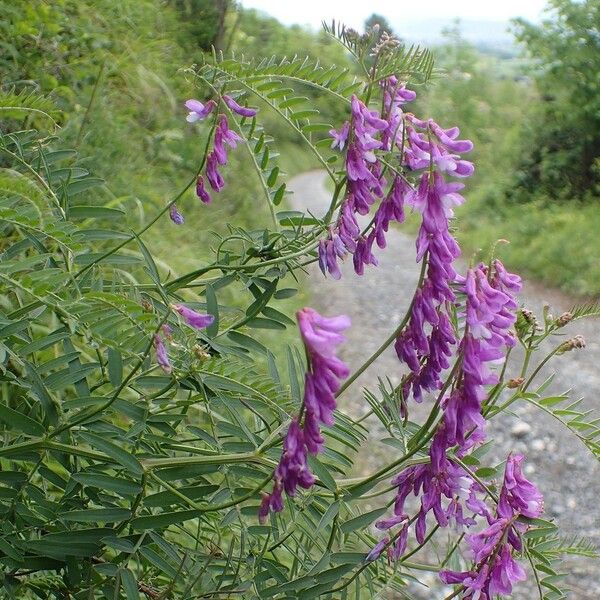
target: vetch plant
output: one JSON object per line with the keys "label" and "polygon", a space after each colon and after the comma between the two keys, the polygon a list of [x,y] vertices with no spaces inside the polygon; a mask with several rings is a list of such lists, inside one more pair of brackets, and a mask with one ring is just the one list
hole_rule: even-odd
{"label": "vetch plant", "polygon": [[[418,87],[432,77],[432,54],[374,31],[361,35],[334,24],[325,28],[355,58],[357,74],[296,57],[255,61],[216,55],[186,72],[196,98],[185,101],[188,135],[204,134],[206,142],[180,190],[134,233],[125,226],[127,207],[92,192],[103,185],[77,162],[75,151],[56,148],[31,100],[10,110],[25,118],[25,127],[3,129],[0,145],[5,167],[0,172],[1,263],[0,362],[2,444],[0,448],[0,555],[7,598],[67,598],[365,598],[395,592],[411,598],[422,572],[434,573],[446,596],[482,600],[508,596],[530,571],[540,599],[566,598],[558,570],[562,554],[597,555],[586,540],[563,541],[552,522],[543,519],[543,492],[522,474],[523,455],[511,453],[501,465],[486,465],[486,422],[523,401],[557,417],[600,459],[597,421],[565,396],[546,397],[540,374],[551,359],[586,345],[580,335],[560,340],[539,360],[542,345],[580,318],[600,312],[597,306],[577,307],[555,319],[546,312],[540,319],[519,304],[520,279],[495,256],[460,267],[453,208],[463,203],[463,182],[475,169],[466,157],[473,145],[454,127],[447,128],[409,112]],[[391,227],[400,226],[409,210],[420,215],[415,254],[421,273],[407,312],[371,357],[352,373],[343,360],[345,334],[352,325],[347,317],[299,307],[293,320],[280,302],[293,296],[305,267],[315,262],[326,277],[342,278],[341,262],[350,260],[358,276],[376,265]],[[231,149],[245,154],[260,181],[269,224],[254,232],[232,223],[206,263],[178,276],[146,246],[158,221],[195,228],[214,219],[211,195],[237,183],[227,164]],[[331,202],[322,219],[303,211],[280,210],[287,189],[273,140],[260,124],[262,111],[272,111],[317,159],[333,183]],[[344,394],[381,353],[393,345],[398,357],[399,385],[385,384],[388,373],[381,373],[379,390],[363,390],[371,409],[359,420],[344,412]],[[353,460],[378,442],[368,431],[385,432],[395,449],[374,472],[352,477]],[[330,97],[347,115],[342,123],[325,123],[301,92],[308,86]],[[289,337],[266,340],[259,330],[286,330]],[[425,419],[414,419],[414,402],[429,408]],[[511,351],[523,347],[522,362]]]}

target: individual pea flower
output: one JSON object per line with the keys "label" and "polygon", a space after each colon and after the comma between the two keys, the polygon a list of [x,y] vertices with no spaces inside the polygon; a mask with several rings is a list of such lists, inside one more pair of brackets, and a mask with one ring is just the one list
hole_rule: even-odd
{"label": "individual pea flower", "polygon": [[408,539],[409,528],[409,524],[407,522],[402,528],[396,538],[392,546],[388,547],[388,559],[391,561],[396,561],[400,559],[404,554],[406,552]]}
{"label": "individual pea flower", "polygon": [[377,560],[390,541],[389,535],[379,541],[367,555],[365,558],[365,562],[371,562]]}
{"label": "individual pea flower", "polygon": [[220,165],[225,165],[227,162],[227,151],[224,145],[225,143],[233,149],[236,148],[238,143],[242,141],[242,139],[239,135],[229,128],[229,124],[226,115],[219,115],[219,119],[217,127],[215,131],[213,151],[217,160]]}
{"label": "individual pea flower", "polygon": [[506,463],[504,481],[499,501],[498,510],[499,516],[509,518],[518,513],[519,514],[529,518],[536,518],[540,516],[544,509],[543,496],[536,486],[524,477],[521,466],[525,458],[523,455],[509,455]]}
{"label": "individual pea flower", "polygon": [[188,122],[192,123],[205,118],[211,113],[216,106],[215,100],[210,100],[205,104],[204,104],[197,100],[193,99],[190,99],[185,102],[186,109],[187,107],[190,111],[186,118]]}
{"label": "individual pea flower", "polygon": [[384,531],[390,529],[396,525],[403,522],[409,518],[406,514],[397,514],[399,515],[394,515],[388,518],[379,520],[375,523],[375,527],[380,530]]}
{"label": "individual pea flower", "polygon": [[350,124],[347,120],[342,126],[339,132],[335,129],[330,129],[329,134],[333,139],[331,146],[332,149],[339,148],[341,151],[344,148],[347,140],[350,128]]}
{"label": "individual pea flower", "polygon": [[202,314],[180,304],[172,304],[171,308],[180,314],[186,323],[190,326],[196,329],[203,329],[210,326],[214,321],[214,315]]}
{"label": "individual pea flower", "polygon": [[216,153],[213,151],[208,155],[207,160],[206,175],[209,182],[211,186],[216,192],[220,192],[224,188],[225,183],[223,178],[218,170],[219,160]]}
{"label": "individual pea flower", "polygon": [[253,117],[258,113],[257,109],[253,108],[240,106],[235,100],[228,95],[223,95],[223,100],[230,110],[243,117]]}
{"label": "individual pea flower", "polygon": [[207,204],[211,202],[211,198],[209,194],[205,188],[204,182],[204,178],[200,175],[199,175],[196,181],[196,194],[203,203]]}
{"label": "individual pea flower", "polygon": [[172,366],[169,359],[167,351],[161,336],[158,333],[154,335],[153,341],[155,349],[156,354],[157,362],[162,369],[166,374],[171,374],[172,370]]}
{"label": "individual pea flower", "polygon": [[175,204],[170,205],[169,213],[170,217],[173,223],[177,224],[175,225],[180,225],[184,224],[184,219],[183,215],[179,212]]}

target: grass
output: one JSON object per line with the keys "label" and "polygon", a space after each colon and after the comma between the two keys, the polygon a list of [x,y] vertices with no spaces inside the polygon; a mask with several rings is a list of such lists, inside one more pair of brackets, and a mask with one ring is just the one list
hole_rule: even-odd
{"label": "grass", "polygon": [[497,246],[499,254],[509,268],[551,286],[557,287],[574,296],[587,297],[598,296],[600,291],[600,212],[596,202],[581,203],[574,201],[564,204],[533,201],[510,206],[495,206],[484,192],[474,196],[458,213],[459,239],[467,255],[481,250],[486,254],[497,239],[505,239],[511,243]]}

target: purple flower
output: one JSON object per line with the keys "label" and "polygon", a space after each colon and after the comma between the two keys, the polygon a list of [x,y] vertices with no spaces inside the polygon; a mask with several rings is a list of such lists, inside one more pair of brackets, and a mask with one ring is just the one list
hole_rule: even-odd
{"label": "purple flower", "polygon": [[350,124],[347,120],[343,125],[339,132],[335,129],[330,129],[329,134],[333,139],[331,147],[333,149],[338,148],[342,151],[347,141],[350,127]]}
{"label": "purple flower", "polygon": [[191,309],[180,304],[172,304],[171,308],[180,314],[186,323],[190,326],[196,329],[203,329],[211,325],[214,321],[214,316],[207,314],[201,314]]}
{"label": "purple flower", "polygon": [[394,561],[399,560],[403,556],[406,551],[408,539],[409,528],[408,524],[405,524],[400,531],[393,545],[388,548],[388,556],[389,560]]}
{"label": "purple flower", "polygon": [[440,571],[440,578],[445,583],[454,585],[459,584],[464,587],[464,597],[474,600],[511,594],[514,584],[527,578],[524,571],[514,558],[513,552],[522,550],[522,545],[517,532],[523,530],[524,526],[516,520],[521,516],[536,518],[543,512],[543,499],[538,489],[522,475],[521,466],[524,457],[520,455],[515,456],[509,455],[506,465],[504,479],[496,516],[492,516],[489,512],[485,513],[489,525],[479,533],[466,536],[474,562],[474,568],[468,571]]}
{"label": "purple flower", "polygon": [[379,541],[367,555],[365,558],[365,562],[371,562],[377,560],[391,539],[387,536]]}
{"label": "purple flower", "polygon": [[536,518],[540,516],[544,510],[543,497],[536,486],[525,478],[522,473],[521,466],[524,459],[524,455],[509,455],[506,463],[504,481],[499,502],[498,511],[499,515],[505,517],[509,517],[515,514],[519,514],[529,518]]}
{"label": "purple flower", "polygon": [[186,119],[188,122],[192,123],[205,118],[209,115],[216,106],[216,104],[213,100],[209,100],[206,104],[202,104],[199,100],[191,99],[185,102],[185,105],[190,111]]}
{"label": "purple flower", "polygon": [[153,340],[154,345],[156,354],[157,362],[162,369],[166,374],[170,374],[172,371],[172,366],[170,362],[166,348],[162,339],[159,334],[155,334]]}
{"label": "purple flower", "polygon": [[183,215],[179,212],[175,204],[171,204],[169,211],[169,215],[173,223],[177,224],[175,225],[180,225],[184,224],[184,219]]}
{"label": "purple flower", "polygon": [[242,141],[242,138],[228,127],[228,121],[225,115],[219,115],[219,120],[215,131],[214,140],[213,152],[217,161],[221,165],[225,165],[227,162],[227,152],[225,147],[225,143],[232,148],[236,147],[238,143]]}
{"label": "purple flower", "polygon": [[209,182],[211,186],[216,192],[220,192],[223,188],[225,184],[223,178],[219,172],[218,169],[219,160],[216,153],[213,151],[208,155],[207,160],[206,175]]}
{"label": "purple flower", "polygon": [[362,275],[364,272],[364,265],[368,264],[376,266],[379,264],[372,252],[373,243],[375,240],[375,236],[372,232],[366,239],[363,235],[357,241],[353,257],[353,262],[355,271],[358,275]]}
{"label": "purple flower", "polygon": [[407,520],[408,516],[404,514],[398,514],[400,515],[395,515],[389,518],[380,520],[375,523],[375,527],[380,530],[387,530],[398,524],[403,522]]}
{"label": "purple flower", "polygon": [[298,323],[308,360],[308,369],[306,374],[303,405],[304,409],[304,419],[302,425],[297,417],[292,420],[284,440],[282,455],[273,476],[274,485],[271,494],[264,498],[259,509],[259,519],[264,522],[270,510],[277,512],[283,510],[283,490],[289,496],[294,496],[298,487],[309,488],[314,484],[315,478],[308,468],[307,459],[308,453],[315,454],[323,451],[324,440],[321,434],[320,425],[333,425],[333,412],[336,406],[335,393],[340,389],[340,379],[347,377],[349,373],[348,367],[335,356],[336,347],[345,340],[341,332],[350,326],[350,319],[345,316],[328,318],[307,307],[297,312]]}
{"label": "purple flower", "polygon": [[258,111],[253,108],[240,106],[234,99],[227,95],[223,95],[223,99],[228,108],[237,114],[244,117],[252,117],[256,115]]}
{"label": "purple flower", "polygon": [[259,509],[258,516],[260,524],[265,524],[267,520],[270,511],[271,499],[271,495],[269,494],[263,493],[261,503]]}
{"label": "purple flower", "polygon": [[196,182],[196,194],[203,203],[207,204],[211,202],[211,198],[209,194],[205,188],[203,176],[199,175]]}
{"label": "purple flower", "polygon": [[[311,358],[321,355],[331,357],[333,356],[337,345],[345,341],[345,337],[340,333],[350,326],[350,319],[344,315],[329,318],[321,315],[313,309],[306,307],[297,312],[296,314],[302,339]],[[343,368],[347,372],[347,366]]]}
{"label": "purple flower", "polygon": [[[319,266],[324,275],[329,272],[332,277],[338,281],[341,277],[341,272],[337,263],[337,258],[339,255],[336,250],[336,245],[339,245],[340,238],[335,234],[332,235],[336,236],[328,240],[320,240],[318,249],[319,259]],[[347,252],[342,242],[343,253],[342,256]]]}

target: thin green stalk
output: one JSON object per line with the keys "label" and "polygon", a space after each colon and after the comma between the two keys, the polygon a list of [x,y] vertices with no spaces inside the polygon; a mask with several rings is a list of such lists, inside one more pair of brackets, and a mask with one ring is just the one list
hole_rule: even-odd
{"label": "thin green stalk", "polygon": [[143,467],[149,471],[156,469],[160,469],[185,465],[222,464],[256,463],[267,466],[272,467],[277,466],[274,461],[258,455],[254,452],[230,454],[219,454],[207,456],[196,456],[174,457],[150,459],[143,459],[140,461]]}
{"label": "thin green stalk", "polygon": [[[401,331],[406,327],[411,316],[412,308],[414,303],[416,292],[415,293],[405,315],[400,323],[392,333],[370,357],[347,379],[336,394],[336,398],[349,388],[363,372],[371,366],[377,359],[394,341]],[[427,256],[423,258],[419,279],[416,290],[419,290],[424,280],[427,264]]]}
{"label": "thin green stalk", "polygon": [[80,124],[75,143],[75,147],[78,148],[81,142],[82,137],[85,126],[88,122],[92,107],[95,100],[99,85],[101,79],[105,68],[106,63],[106,59],[104,59],[101,64],[98,74],[96,78],[88,104],[84,115]]}
{"label": "thin green stalk", "polygon": [[195,183],[206,162],[208,149],[216,124],[216,114],[214,121],[208,136],[203,155],[203,157],[197,170],[190,180],[173,199],[168,202],[151,220],[138,231],[134,233],[109,250],[104,253],[99,257],[87,264],[74,274],[74,278],[78,278],[98,263],[115,253],[129,243],[139,238],[155,224]]}
{"label": "thin green stalk", "polygon": [[[101,413],[111,406],[115,402],[119,395],[143,365],[153,346],[154,340],[154,334],[150,340],[143,354],[135,365],[117,388],[111,397],[103,404],[99,406],[94,410],[72,420],[58,427],[48,434],[50,438],[55,437],[61,433],[78,425],[83,423],[96,415]],[[155,334],[161,329],[168,319],[170,313],[168,310],[156,329]]]}

